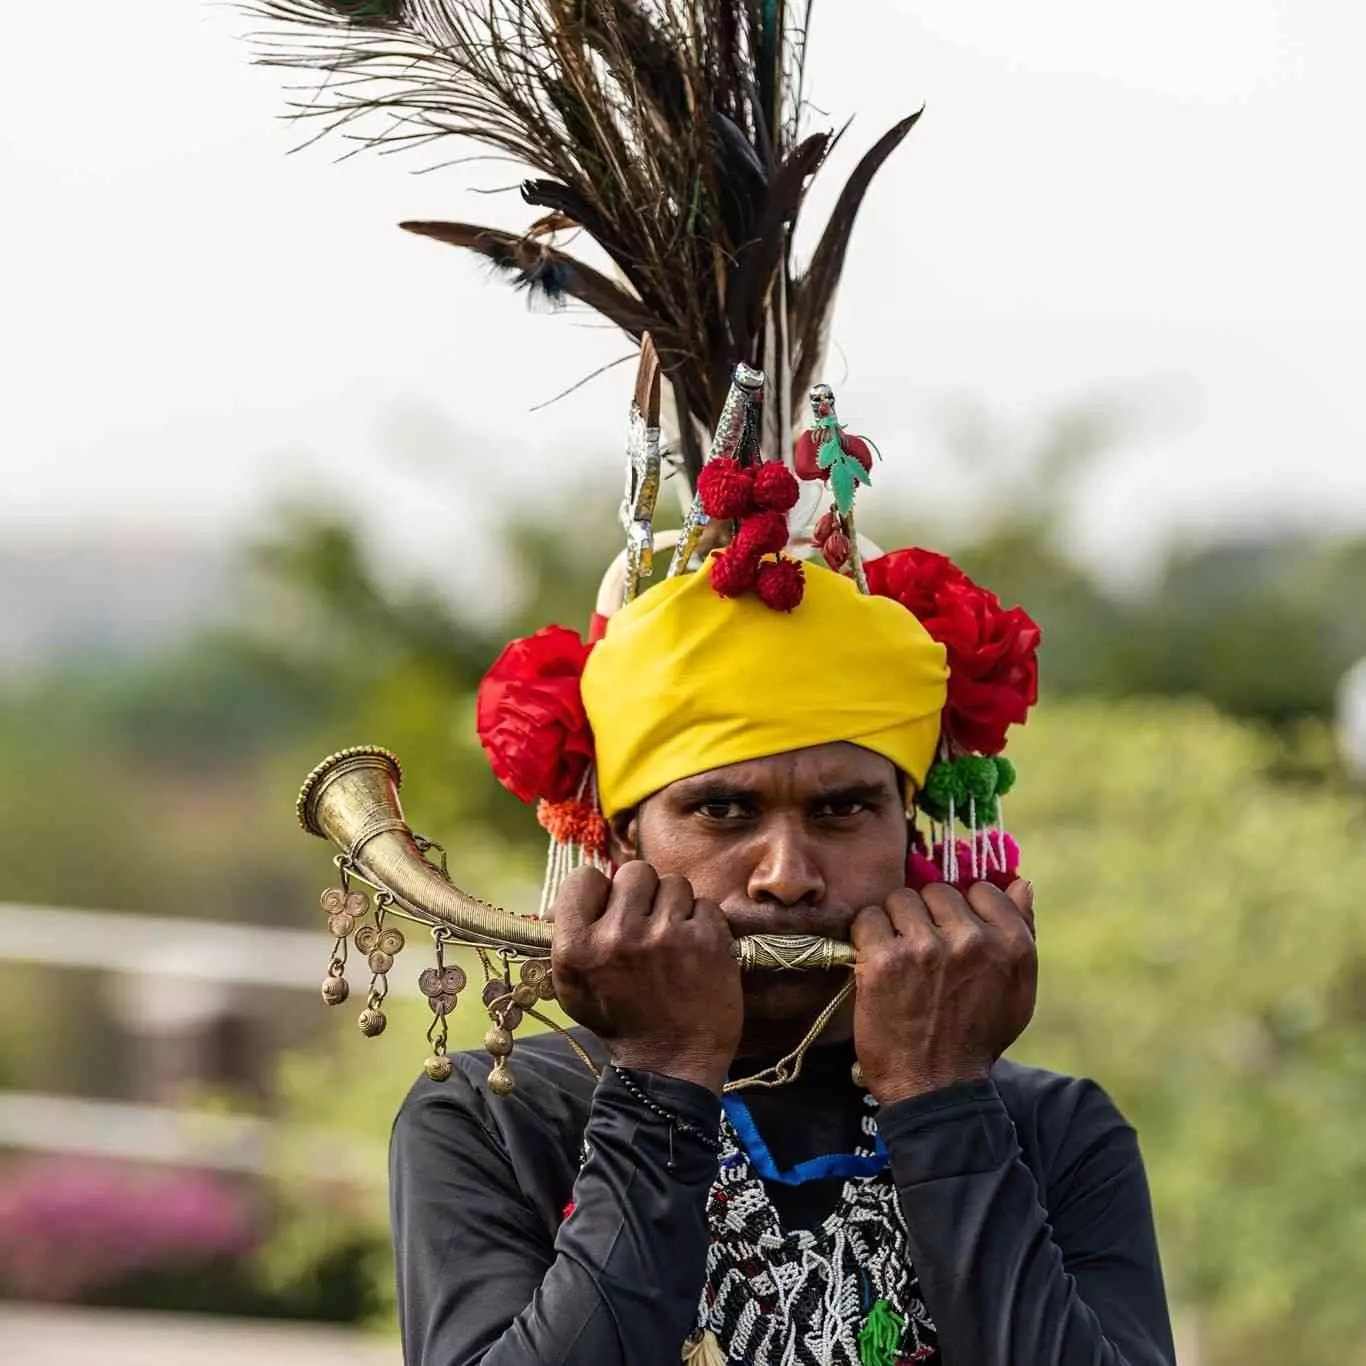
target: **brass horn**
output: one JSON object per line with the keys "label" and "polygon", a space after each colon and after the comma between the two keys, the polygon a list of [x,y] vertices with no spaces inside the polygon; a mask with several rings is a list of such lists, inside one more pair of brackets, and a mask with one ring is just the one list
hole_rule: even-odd
{"label": "brass horn", "polygon": [[[414,834],[403,815],[399,794],[402,778],[401,764],[391,752],[376,746],[356,746],[331,755],[312,770],[301,788],[296,809],[300,824],[308,833],[330,840],[341,852],[340,866],[387,897],[394,910],[424,925],[444,929],[453,942],[529,957],[548,958],[552,940],[552,922],[507,912],[463,891],[425,855],[434,845]],[[800,970],[852,967],[855,959],[851,944],[811,935],[776,934],[738,937],[733,950],[743,969]]]}

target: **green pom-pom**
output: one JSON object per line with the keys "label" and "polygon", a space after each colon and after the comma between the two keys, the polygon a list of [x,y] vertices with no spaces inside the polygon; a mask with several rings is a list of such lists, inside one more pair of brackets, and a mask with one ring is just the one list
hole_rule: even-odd
{"label": "green pom-pom", "polygon": [[925,793],[945,808],[951,801],[956,805],[961,804],[966,798],[966,788],[963,781],[963,777],[956,764],[939,761],[933,764],[928,773],[925,784]]}
{"label": "green pom-pom", "polygon": [[996,793],[1001,796],[1007,795],[1015,784],[1017,773],[1015,766],[1010,760],[1002,756],[996,756],[994,761],[996,769]]}
{"label": "green pom-pom", "polygon": [[[998,817],[998,807],[997,800],[995,796],[983,801],[974,801],[970,809],[970,813],[976,826],[980,829],[994,824]],[[966,819],[969,814],[969,809],[964,809],[960,814]]]}
{"label": "green pom-pom", "polygon": [[924,784],[915,802],[930,819],[941,822],[948,819],[950,803],[960,809],[966,798],[966,790],[955,764],[937,760],[929,770]]}
{"label": "green pom-pom", "polygon": [[998,787],[996,763],[990,758],[975,756],[964,756],[957,760],[955,766],[961,772],[965,798],[975,802],[979,811],[993,799]]}

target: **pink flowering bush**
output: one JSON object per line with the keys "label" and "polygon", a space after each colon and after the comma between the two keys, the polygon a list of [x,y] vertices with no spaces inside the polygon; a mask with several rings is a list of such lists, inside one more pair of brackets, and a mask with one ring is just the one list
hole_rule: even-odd
{"label": "pink flowering bush", "polygon": [[253,1252],[260,1238],[250,1198],[225,1179],[197,1172],[149,1169],[119,1163],[62,1158],[19,1162],[0,1172],[0,1295],[52,1301],[78,1301],[143,1275],[244,1258]]}

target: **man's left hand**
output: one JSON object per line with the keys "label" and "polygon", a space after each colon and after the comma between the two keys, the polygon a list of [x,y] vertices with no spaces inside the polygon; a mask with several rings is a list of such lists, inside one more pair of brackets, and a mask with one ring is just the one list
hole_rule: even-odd
{"label": "man's left hand", "polygon": [[1021,1034],[1033,1015],[1037,984],[1037,956],[1033,930],[1032,884],[1020,879],[1005,892],[987,882],[977,882],[965,895],[945,884],[933,884],[919,893],[905,888],[893,892],[883,907],[867,907],[854,920],[850,937],[857,951],[854,1040],[865,1086],[883,1106],[960,1082],[985,1078],[994,1062]]}

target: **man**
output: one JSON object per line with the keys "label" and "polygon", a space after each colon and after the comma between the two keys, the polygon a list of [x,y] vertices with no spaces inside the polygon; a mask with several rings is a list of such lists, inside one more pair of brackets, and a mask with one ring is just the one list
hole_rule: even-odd
{"label": "man", "polygon": [[[1001,1060],[1034,1008],[1033,894],[999,825],[1013,769],[1000,751],[1036,697],[1038,629],[939,556],[912,549],[868,558],[852,519],[874,453],[816,386],[853,222],[881,165],[918,122],[911,114],[870,146],[804,258],[793,249],[808,187],[838,138],[816,130],[804,75],[812,7],[777,0],[253,0],[282,30],[266,36],[261,59],[325,74],[302,112],[364,139],[358,119],[383,114],[371,139],[386,146],[455,138],[521,164],[523,200],[537,208],[518,232],[460,222],[407,222],[409,230],[476,255],[551,309],[571,298],[611,321],[643,352],[628,440],[626,568],[600,610],[619,608],[590,652],[574,633],[553,627],[514,644],[488,674],[477,727],[495,770],[553,835],[545,904],[554,912],[553,985],[599,1078],[562,1037],[518,1044],[515,1091],[500,1026],[498,1063],[444,1054],[445,1033],[397,1120],[391,1150],[401,1315],[409,1366],[672,1366],[680,1358],[720,1363],[1154,1364],[1173,1358],[1142,1163],[1131,1130],[1092,1084],[1030,1070]],[[661,442],[661,384],[671,395],[676,441],[667,465],[687,502],[679,570],[692,570],[706,528],[720,549],[696,572],[681,572],[639,594],[653,551],[653,510],[666,467]],[[735,939],[788,932],[851,942],[858,966],[848,972],[741,972]],[[864,263],[899,321],[895,259]],[[573,254],[590,237],[613,267]],[[811,429],[791,441],[806,395]],[[379,1032],[383,1015],[367,1007],[362,1027]]]}
{"label": "man", "polygon": [[[722,599],[702,572],[668,580],[621,610],[588,660],[582,681],[614,874],[586,867],[569,877],[555,901],[555,992],[603,1073],[597,1081],[557,1036],[519,1044],[516,1092],[491,1097],[487,1055],[461,1055],[448,1083],[418,1082],[394,1125],[391,1162],[401,1315],[408,1366],[522,1365],[659,1366],[685,1359],[763,1363],[941,1361],[953,1366],[1170,1363],[1174,1357],[1145,1177],[1133,1132],[1097,1086],[1001,1060],[1033,1013],[1036,973],[1032,886],[1016,878],[1004,890],[985,877],[908,888],[909,808],[938,744],[946,655],[901,603],[859,593],[850,578],[807,566],[805,599],[791,612],[772,612],[752,596]],[[735,935],[813,932],[855,945],[854,991],[803,1050],[839,984],[827,973],[741,974],[731,951]],[[783,1084],[722,1092],[727,1083],[787,1078]]]}

